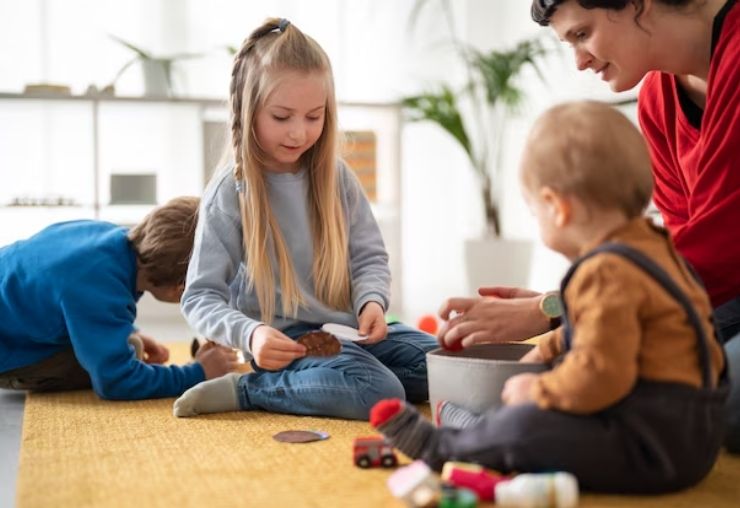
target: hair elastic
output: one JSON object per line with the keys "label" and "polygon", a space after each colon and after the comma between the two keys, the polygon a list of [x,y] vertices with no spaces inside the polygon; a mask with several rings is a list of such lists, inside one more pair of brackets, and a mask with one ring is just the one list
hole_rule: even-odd
{"label": "hair elastic", "polygon": [[281,18],[278,24],[278,30],[282,33],[284,32],[290,23],[290,21],[284,18]]}

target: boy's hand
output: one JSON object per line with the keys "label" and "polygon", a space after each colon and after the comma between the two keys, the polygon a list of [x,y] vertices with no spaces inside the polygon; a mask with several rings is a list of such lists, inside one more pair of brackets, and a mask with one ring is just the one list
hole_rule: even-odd
{"label": "boy's hand", "polygon": [[143,361],[149,364],[163,364],[169,360],[169,349],[152,338],[141,333],[135,333],[142,340],[144,351],[144,357]]}
{"label": "boy's hand", "polygon": [[262,368],[268,370],[279,370],[287,366],[293,361],[306,355],[306,347],[291,339],[278,330],[265,325],[261,325],[254,330],[251,340],[251,349],[253,357],[257,365]]}
{"label": "boy's hand", "polygon": [[538,375],[533,373],[524,373],[512,377],[507,380],[501,393],[502,401],[507,405],[513,405],[520,404],[532,401],[531,392],[531,388],[537,380]]}
{"label": "boy's hand", "polygon": [[365,304],[362,309],[359,316],[358,321],[359,327],[357,332],[361,335],[365,335],[368,337],[361,341],[356,341],[360,344],[368,345],[377,343],[386,338],[387,334],[387,325],[385,319],[384,311],[382,307],[379,303],[371,301]]}
{"label": "boy's hand", "polygon": [[195,356],[195,360],[200,363],[204,371],[206,379],[211,379],[219,377],[235,370],[239,364],[238,359],[237,352],[230,348],[210,341],[199,348]]}

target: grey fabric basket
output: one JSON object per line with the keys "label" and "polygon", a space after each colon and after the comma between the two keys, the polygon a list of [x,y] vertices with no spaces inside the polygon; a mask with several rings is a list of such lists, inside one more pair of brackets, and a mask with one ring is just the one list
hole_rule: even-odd
{"label": "grey fabric basket", "polygon": [[437,348],[427,353],[427,361],[430,404],[433,412],[438,400],[446,400],[479,414],[502,405],[500,395],[506,380],[514,375],[526,372],[541,372],[547,369],[544,364],[517,362],[533,345],[517,343],[502,343],[500,344],[483,344],[470,347],[460,351],[452,352]]}

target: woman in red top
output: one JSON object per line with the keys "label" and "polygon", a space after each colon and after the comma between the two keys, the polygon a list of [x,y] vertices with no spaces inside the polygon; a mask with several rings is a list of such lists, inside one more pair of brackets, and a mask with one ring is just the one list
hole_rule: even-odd
{"label": "woman in red top", "polygon": [[[643,81],[638,100],[639,121],[651,152],[655,182],[654,199],[678,249],[697,271],[712,299],[718,331],[724,342],[733,385],[728,402],[728,450],[740,453],[740,240],[737,232],[740,228],[740,6],[738,0],[532,0],[532,18],[541,25],[551,26],[558,36],[573,47],[578,70],[593,70],[615,91],[629,90]],[[464,347],[480,342],[520,339],[544,332],[550,322],[541,311],[543,295],[519,288],[480,288],[481,298],[451,298],[442,305],[440,316],[449,320],[439,333],[440,343],[448,346],[461,342]]]}
{"label": "woman in red top", "polygon": [[651,152],[655,185],[653,198],[678,249],[698,272],[712,299],[719,333],[724,341],[734,381],[729,403],[729,425],[728,448],[740,451],[740,285],[740,243],[737,232],[740,227],[740,6],[736,0],[533,0],[532,18],[542,25],[550,25],[561,39],[572,45],[578,70],[594,70],[615,92],[631,89],[643,80],[638,99],[639,121]]}

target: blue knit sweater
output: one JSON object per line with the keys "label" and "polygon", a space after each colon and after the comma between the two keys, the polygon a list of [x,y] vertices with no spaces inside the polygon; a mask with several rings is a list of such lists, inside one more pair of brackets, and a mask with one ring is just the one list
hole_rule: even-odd
{"label": "blue knit sweater", "polygon": [[127,338],[133,332],[137,301],[141,295],[136,289],[136,256],[127,238],[127,229],[105,222],[84,220],[54,224],[31,237],[0,249],[0,373],[33,364],[71,346],[80,364],[90,375],[95,393],[106,399],[138,399],[177,396],[192,385],[204,380],[203,368],[197,363],[182,367],[150,365],[137,360]]}

